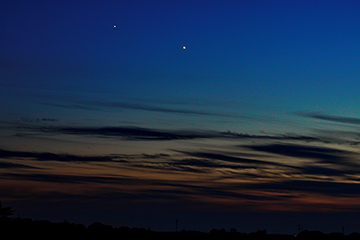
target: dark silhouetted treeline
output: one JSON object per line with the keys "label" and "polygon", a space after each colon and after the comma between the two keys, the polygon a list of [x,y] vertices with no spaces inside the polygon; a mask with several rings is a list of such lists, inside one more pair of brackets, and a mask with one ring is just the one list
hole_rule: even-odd
{"label": "dark silhouetted treeline", "polygon": [[139,238],[146,239],[152,238],[162,240],[169,239],[176,240],[185,239],[210,240],[214,239],[229,240],[235,239],[240,240],[266,239],[271,240],[296,240],[300,239],[309,240],[343,240],[351,240],[360,239],[360,233],[353,233],[349,235],[345,235],[342,233],[333,233],[327,234],[317,231],[311,231],[305,230],[296,235],[267,234],[266,230],[259,230],[253,233],[240,233],[235,228],[231,228],[228,232],[224,229],[213,229],[209,232],[191,231],[184,230],[177,232],[156,232],[149,229],[139,228],[122,227],[114,228],[113,226],[104,224],[97,222],[93,223],[87,227],[81,224],[70,223],[66,221],[59,223],[55,223],[45,220],[33,220],[26,218],[11,218],[14,212],[10,207],[3,207],[0,201],[0,240],[4,237],[8,239],[26,239],[33,238],[37,240],[42,239],[132,239]]}
{"label": "dark silhouetted treeline", "polygon": [[87,227],[81,224],[70,223],[66,221],[59,223],[54,223],[44,220],[35,220],[18,218],[0,217],[0,231],[2,236],[9,236],[13,239],[29,238],[40,239],[122,239],[147,238],[162,239],[167,240],[188,239],[225,239],[250,240],[255,239],[284,240],[293,239],[291,240],[304,239],[328,240],[355,239],[360,239],[360,233],[353,233],[349,235],[345,235],[341,233],[334,233],[326,234],[316,231],[304,231],[296,235],[267,234],[266,231],[262,230],[252,233],[240,233],[233,228],[228,231],[224,229],[213,229],[209,232],[191,231],[184,230],[177,232],[156,232],[148,229],[138,228],[121,227],[115,228],[110,225],[103,224],[99,222],[95,222]]}

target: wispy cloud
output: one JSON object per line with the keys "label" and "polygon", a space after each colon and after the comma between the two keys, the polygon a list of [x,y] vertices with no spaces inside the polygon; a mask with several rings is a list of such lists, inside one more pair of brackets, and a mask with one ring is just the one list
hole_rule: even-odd
{"label": "wispy cloud", "polygon": [[129,140],[181,140],[203,138],[212,138],[217,136],[216,132],[197,131],[175,130],[159,130],[147,128],[133,127],[126,127],[121,126],[117,127],[50,127],[38,129],[44,133],[57,133],[77,135],[91,135],[103,137],[114,137],[123,138]]}
{"label": "wispy cloud", "polygon": [[316,119],[329,121],[341,123],[354,124],[359,125],[360,123],[360,118],[356,118],[346,117],[336,116],[328,115],[320,113],[306,113],[302,112],[300,113],[296,113],[299,115]]}
{"label": "wispy cloud", "polygon": [[359,168],[360,166],[354,158],[358,153],[345,149],[331,148],[331,146],[326,147],[318,146],[310,146],[290,144],[269,144],[267,145],[259,146],[255,146],[249,147],[255,150],[260,151],[264,151],[281,155],[294,157],[300,159],[305,159],[303,158],[311,159],[319,163],[328,164],[333,164],[344,167],[351,168]]}
{"label": "wispy cloud", "polygon": [[[329,196],[343,196],[343,197],[347,196],[358,197],[360,190],[360,184],[356,183],[343,182],[325,181],[300,180],[291,180],[289,181],[273,182],[252,184],[247,186],[247,188],[254,189],[270,191],[272,190],[275,191],[292,192],[290,191],[304,193],[308,193],[323,194]],[[246,188],[246,185],[241,187]]]}
{"label": "wispy cloud", "polygon": [[15,127],[18,132],[24,131],[25,132],[34,132],[44,134],[56,134],[85,135],[90,135],[100,137],[111,137],[129,140],[161,140],[161,141],[202,139],[218,138],[219,139],[240,139],[238,140],[247,139],[270,140],[293,141],[318,142],[323,142],[329,140],[322,137],[293,134],[249,134],[226,131],[226,132],[210,130],[198,130],[194,129],[190,130],[182,129],[175,130],[163,129],[159,129],[131,126],[106,126],[90,127],[68,126],[62,126],[48,125],[44,126],[28,125],[30,126],[23,125]]}
{"label": "wispy cloud", "polygon": [[[40,104],[62,108],[89,110],[96,110],[98,111],[118,109],[129,110],[137,110],[142,111],[175,114],[208,116],[221,117],[244,118],[249,118],[251,117],[240,115],[236,113],[225,112],[223,107],[220,112],[218,106],[214,107],[212,111],[208,110],[209,106],[219,104],[210,102],[202,103],[198,101],[187,102],[183,101],[172,101],[168,99],[153,99],[149,98],[145,99],[137,98],[124,98],[117,100],[104,100],[99,96],[92,96],[91,101],[84,98],[80,99],[76,97],[70,97],[68,96],[64,97],[58,96],[58,97],[42,95],[37,101]],[[225,109],[229,110],[234,108],[234,104],[223,103],[232,106]]]}
{"label": "wispy cloud", "polygon": [[[156,149],[160,152],[151,154],[141,149],[132,154],[116,154],[93,155],[47,152],[15,151],[0,149],[0,162],[1,178],[7,181],[35,182],[37,184],[56,184],[70,186],[75,190],[79,185],[88,187],[86,193],[90,196],[98,196],[100,190],[106,196],[122,195],[129,199],[138,199],[144,201],[171,199],[171,201],[206,202],[213,205],[225,205],[229,202],[237,206],[258,208],[262,206],[273,207],[291,200],[294,205],[302,203],[306,205],[310,198],[316,200],[316,196],[328,197],[329,206],[340,202],[337,198],[357,199],[358,195],[360,167],[356,159],[356,149],[332,144],[341,142],[315,130],[310,134],[273,134],[262,132],[258,134],[250,134],[225,131],[173,129],[130,126],[102,126],[82,127],[64,124],[59,118],[45,118],[39,117],[40,121],[23,119],[13,127],[18,133],[27,132],[56,138],[61,135],[66,135],[64,142],[70,136],[90,137],[94,139],[107,138],[118,144],[117,140],[126,141],[126,144],[140,144],[142,140],[149,144],[159,141],[167,147]],[[68,167],[90,169],[91,171],[68,172]],[[177,139],[186,144],[178,146],[174,144]],[[196,148],[193,143],[197,142],[201,147]],[[56,165],[56,170],[51,168],[52,164]],[[67,188],[61,192],[67,194]],[[48,168],[41,168],[44,164]]]}
{"label": "wispy cloud", "polygon": [[215,153],[210,151],[208,152],[181,152],[190,156],[202,158],[214,161],[214,160],[223,162],[228,163],[241,164],[245,167],[250,167],[248,166],[255,167],[259,167],[265,165],[288,166],[288,165],[279,164],[279,163],[260,160],[249,158],[237,157],[220,153]]}
{"label": "wispy cloud", "polygon": [[24,164],[13,163],[9,162],[5,162],[1,161],[0,164],[0,169],[39,169],[41,168],[34,167]]}
{"label": "wispy cloud", "polygon": [[118,176],[114,177],[105,176],[107,177],[95,176],[82,176],[59,174],[30,173],[23,174],[19,173],[4,173],[1,178],[6,179],[13,178],[21,180],[25,180],[45,182],[62,183],[99,183],[116,184],[133,185],[141,183],[145,183],[136,179],[137,178],[125,177]]}
{"label": "wispy cloud", "polygon": [[[103,196],[118,196],[122,194],[128,199],[147,201],[169,200],[174,201],[181,201],[206,202],[213,205],[220,204],[225,200],[248,207],[258,208],[259,204],[271,206],[288,201],[293,201],[294,206],[301,203],[304,196],[328,196],[329,207],[336,197],[358,198],[359,179],[350,177],[360,173],[360,167],[352,162],[348,157],[351,152],[323,147],[288,144],[282,144],[247,145],[239,148],[236,144],[230,152],[209,149],[181,151],[177,150],[166,154],[161,153],[153,154],[114,154],[106,156],[95,156],[60,154],[44,152],[27,152],[0,150],[0,158],[7,161],[0,161],[3,165],[3,170],[21,167],[23,163],[28,161],[31,166],[37,166],[36,162],[48,161],[47,168],[35,168],[20,172],[16,171],[8,171],[1,174],[1,179],[50,184],[70,184],[72,189],[79,185],[84,186],[92,186],[93,191],[87,188],[87,196],[97,196],[100,190]],[[78,167],[91,168],[91,171],[67,172],[67,164]],[[58,162],[56,170],[49,171],[49,165]],[[288,157],[294,158],[294,162],[288,160],[284,161]],[[69,194],[66,190],[62,190],[62,194]],[[274,158],[271,154],[279,156]],[[345,170],[351,167],[351,171]],[[93,173],[99,171],[98,175]]]}
{"label": "wispy cloud", "polygon": [[1,149],[0,150],[0,158],[6,159],[19,158],[23,158],[34,159],[38,161],[50,161],[71,162],[105,162],[116,161],[110,156],[82,156],[67,154],[59,154],[44,152],[36,152],[16,151],[12,151]]}
{"label": "wispy cloud", "polygon": [[252,149],[258,151],[262,151],[266,152],[273,153],[285,156],[289,156],[299,158],[309,158],[317,160],[322,162],[329,163],[334,163],[345,160],[344,156],[346,152],[343,150],[337,150],[329,148],[316,146],[309,146],[290,144],[265,144],[267,145],[262,145],[248,146]]}
{"label": "wispy cloud", "polygon": [[167,113],[189,114],[194,115],[214,116],[229,117],[239,117],[241,116],[230,114],[222,113],[206,111],[198,110],[184,109],[180,109],[176,107],[168,108],[170,107],[163,107],[155,106],[144,103],[139,104],[139,103],[116,102],[110,102],[91,101],[87,102],[83,102],[92,106],[106,107],[109,108],[117,108],[130,109],[148,111]]}

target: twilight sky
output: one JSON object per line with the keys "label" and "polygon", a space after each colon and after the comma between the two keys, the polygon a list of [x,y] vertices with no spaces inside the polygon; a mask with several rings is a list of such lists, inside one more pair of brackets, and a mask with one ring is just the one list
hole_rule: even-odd
{"label": "twilight sky", "polygon": [[175,219],[179,219],[179,229],[208,231],[213,228],[236,228],[244,233],[266,228],[269,233],[295,233],[300,223],[304,229],[337,232],[344,226],[346,232],[360,231],[360,163],[359,159],[360,129],[359,96],[360,30],[360,3],[356,1],[245,0],[201,1],[124,0],[118,1],[27,1],[3,1],[0,14],[0,201],[13,207],[21,217],[88,224],[97,221],[118,226],[149,227],[154,230],[175,230]]}

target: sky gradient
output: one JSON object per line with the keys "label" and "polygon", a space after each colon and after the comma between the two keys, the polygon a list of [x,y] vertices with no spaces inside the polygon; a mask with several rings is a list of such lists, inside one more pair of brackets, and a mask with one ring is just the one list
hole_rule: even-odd
{"label": "sky gradient", "polygon": [[175,220],[179,218],[179,229],[208,231],[213,228],[236,228],[244,233],[266,228],[269,233],[296,233],[300,223],[305,229],[339,233],[344,225],[346,232],[360,231],[360,169],[359,152],[360,116],[359,109],[360,3],[356,1],[186,1],[24,1],[16,0],[3,2],[0,12],[0,173],[0,201],[15,208],[17,214],[24,217],[89,224],[98,221],[116,226],[149,227],[154,230],[175,230]]}

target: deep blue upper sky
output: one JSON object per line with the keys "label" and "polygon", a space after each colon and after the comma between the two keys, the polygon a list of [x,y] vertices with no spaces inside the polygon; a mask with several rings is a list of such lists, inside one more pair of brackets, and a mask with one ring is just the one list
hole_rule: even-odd
{"label": "deep blue upper sky", "polygon": [[[4,75],[2,85],[9,86],[91,91],[100,90],[131,94],[135,96],[142,94],[172,96],[248,101],[291,109],[324,111],[356,116],[356,106],[348,106],[357,99],[359,50],[359,3],[355,1],[265,1],[158,1],[88,1],[84,2],[56,1],[5,1],[1,16],[1,56]],[[346,113],[339,112],[342,105],[350,107]],[[182,45],[188,47],[184,52]]]}
{"label": "deep blue upper sky", "polygon": [[355,1],[260,1],[90,1],[83,2],[57,1],[7,1],[3,6],[1,17],[1,58],[2,75],[1,86],[26,87],[39,89],[112,93],[130,97],[155,97],[167,101],[174,100],[189,101],[202,100],[218,102],[229,102],[243,107],[236,110],[244,115],[250,114],[249,110],[263,112],[260,114],[289,113],[298,111],[317,112],[343,116],[358,117],[359,85],[357,68],[359,61],[359,3]]}
{"label": "deep blue upper sky", "polygon": [[[174,219],[181,213],[187,216],[187,227],[207,228],[216,222],[217,215],[208,218],[209,209],[236,216],[225,221],[236,223],[237,213],[253,215],[254,227],[259,219],[250,212],[285,214],[281,221],[297,226],[299,215],[290,217],[293,212],[311,213],[318,210],[322,220],[327,218],[320,214],[335,209],[353,212],[359,211],[358,194],[360,167],[357,160],[358,152],[359,98],[360,28],[360,1],[262,1],[258,0],[238,1],[146,1],[26,1],[14,0],[2,2],[0,13],[0,170],[2,174],[0,185],[0,199],[13,204],[30,217],[68,218],[72,214],[88,216],[87,221],[98,217],[114,224],[125,224],[111,213],[121,214],[134,225],[142,223],[131,209],[121,209],[121,204],[148,211],[148,222],[152,222],[155,211],[163,216],[156,227],[169,230],[167,218]],[[355,228],[360,223],[345,213],[338,218]],[[190,225],[194,208],[203,222]],[[89,212],[85,205],[95,201],[101,207]],[[271,223],[273,230],[278,228],[267,214],[261,226]],[[59,209],[58,213],[37,208],[39,201],[50,209]],[[69,203],[77,213],[66,210]],[[166,204],[166,211],[161,212],[162,204]],[[341,226],[340,220],[331,226]]]}

